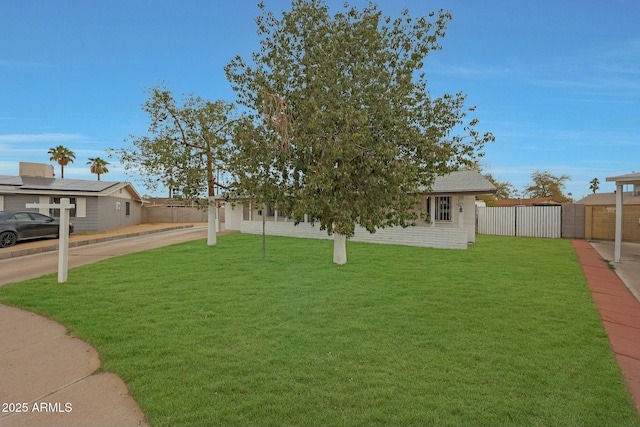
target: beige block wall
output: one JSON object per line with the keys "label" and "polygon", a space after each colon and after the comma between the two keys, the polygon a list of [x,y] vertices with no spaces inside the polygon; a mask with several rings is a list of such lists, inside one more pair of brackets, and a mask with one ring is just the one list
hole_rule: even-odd
{"label": "beige block wall", "polygon": [[[589,240],[615,240],[615,224],[616,210],[615,206],[586,206],[585,213],[585,238]],[[640,242],[640,206],[634,205],[623,206],[623,213],[622,240],[629,242]]]}
{"label": "beige block wall", "polygon": [[[207,210],[199,209],[195,207],[178,207],[156,206],[145,206],[142,210],[142,223],[177,223],[200,222],[208,222],[208,214]],[[220,213],[224,209],[219,209]],[[219,218],[221,222],[224,219]]]}

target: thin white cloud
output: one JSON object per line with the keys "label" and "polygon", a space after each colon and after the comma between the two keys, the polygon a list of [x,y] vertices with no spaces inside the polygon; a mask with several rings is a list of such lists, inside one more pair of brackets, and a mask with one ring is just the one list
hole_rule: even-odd
{"label": "thin white cloud", "polygon": [[7,175],[14,176],[18,174],[19,167],[18,163],[10,161],[6,161],[2,160],[4,161],[0,161],[0,175]]}
{"label": "thin white cloud", "polygon": [[530,83],[540,86],[555,88],[570,88],[596,90],[600,92],[615,90],[618,95],[620,90],[625,96],[630,94],[623,91],[631,91],[635,92],[640,91],[640,81],[632,79],[612,76],[604,77],[595,77],[591,76],[581,79],[577,79],[568,78],[562,79],[555,79],[551,78],[545,79],[532,79]]}
{"label": "thin white cloud", "polygon": [[629,97],[636,96],[640,89],[640,39],[631,39],[612,44],[601,45],[578,53],[573,57],[557,61],[552,69],[543,70],[532,68],[536,75],[541,77],[534,77],[529,80],[532,84],[546,87],[588,90],[592,94]]}
{"label": "thin white cloud", "polygon": [[88,139],[88,138],[80,134],[58,133],[23,134],[17,134],[0,134],[0,143],[28,143],[51,142],[63,142],[83,140]]}
{"label": "thin white cloud", "polygon": [[24,61],[14,60],[0,59],[0,68],[11,68],[24,70],[25,69],[48,69],[55,68],[55,65],[40,62]]}

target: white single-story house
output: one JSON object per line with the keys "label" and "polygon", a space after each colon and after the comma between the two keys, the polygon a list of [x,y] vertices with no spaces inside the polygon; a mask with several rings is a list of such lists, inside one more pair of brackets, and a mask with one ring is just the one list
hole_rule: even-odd
{"label": "white single-story house", "polygon": [[[20,162],[20,176],[0,175],[0,211],[37,211],[24,207],[29,203],[38,203],[42,204],[59,203],[61,198],[68,198],[75,207],[70,213],[70,219],[74,226],[76,232],[100,232],[123,226],[139,224],[142,222],[142,199],[130,182],[66,179],[53,178],[53,166],[46,164],[28,163]],[[40,213],[55,217],[59,217],[59,209],[40,208]]]}
{"label": "white single-story house", "polygon": [[[373,234],[358,226],[352,241],[395,244],[439,248],[466,249],[469,243],[475,243],[476,227],[476,216],[475,201],[476,195],[491,194],[496,192],[496,188],[483,176],[477,171],[470,170],[453,172],[436,178],[431,190],[423,189],[424,194],[420,196],[420,205],[415,208],[433,220],[429,221],[422,219],[417,220],[415,226],[405,228],[395,227],[379,229]],[[332,238],[316,224],[311,224],[306,216],[297,226],[292,219],[283,217],[278,211],[267,208],[265,213],[262,206],[249,199],[237,199],[225,203],[225,229],[238,231],[251,234],[262,234],[263,215],[265,215],[265,233],[271,235],[328,239]]]}

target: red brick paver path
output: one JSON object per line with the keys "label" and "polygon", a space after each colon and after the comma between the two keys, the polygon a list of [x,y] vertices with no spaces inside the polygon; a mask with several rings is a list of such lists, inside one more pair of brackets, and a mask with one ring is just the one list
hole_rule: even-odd
{"label": "red brick paver path", "polygon": [[619,365],[637,408],[640,413],[640,303],[633,295],[618,276],[609,267],[593,247],[585,240],[573,240],[573,246],[577,254],[612,347]]}

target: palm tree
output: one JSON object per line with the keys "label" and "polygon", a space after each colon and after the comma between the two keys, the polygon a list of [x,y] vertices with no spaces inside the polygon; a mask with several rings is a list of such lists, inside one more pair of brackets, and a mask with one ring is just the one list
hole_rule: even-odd
{"label": "palm tree", "polygon": [[56,161],[61,167],[61,178],[64,178],[64,168],[69,162],[73,162],[75,158],[75,153],[67,148],[61,145],[57,146],[57,147],[49,149],[48,154],[51,154],[50,160]]}
{"label": "palm tree", "polygon": [[94,158],[89,158],[87,164],[90,165],[90,169],[91,173],[97,174],[98,180],[100,180],[100,175],[109,172],[108,168],[106,166],[110,163],[98,157]]}

